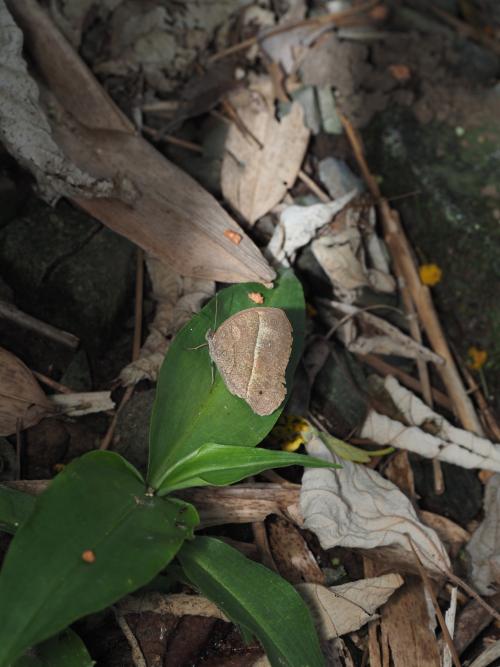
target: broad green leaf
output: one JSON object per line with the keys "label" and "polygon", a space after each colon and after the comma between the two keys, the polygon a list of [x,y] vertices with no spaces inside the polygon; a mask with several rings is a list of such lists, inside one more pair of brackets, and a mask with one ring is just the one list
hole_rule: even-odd
{"label": "broad green leaf", "polygon": [[93,667],[95,663],[90,656],[83,642],[77,634],[69,628],[62,633],[40,644],[34,651],[34,655],[27,655],[20,658],[14,663],[13,667]]}
{"label": "broad green leaf", "polygon": [[26,493],[0,485],[0,530],[14,534],[21,524],[26,520],[33,509],[36,501],[35,497]]}
{"label": "broad green leaf", "polygon": [[6,667],[26,649],[54,635],[82,616],[102,609],[148,582],[172,559],[199,519],[193,507],[178,500],[163,499],[148,495],[139,473],[119,455],[108,452],[91,452],[73,462],[58,475],[43,494],[38,497],[33,510],[17,532],[6,555],[0,577],[0,667]]}
{"label": "broad green leaf", "polygon": [[169,468],[207,442],[253,447],[260,443],[274,425],[282,410],[282,406],[269,416],[257,416],[244,401],[230,394],[217,370],[212,384],[212,366],[205,340],[207,330],[215,328],[230,316],[242,310],[255,306],[248,295],[254,291],[264,296],[264,306],[278,307],[284,309],[293,327],[293,345],[291,358],[286,372],[288,393],[291,389],[293,376],[302,350],[304,322],[304,301],[302,287],[290,270],[280,276],[274,289],[266,289],[261,284],[249,283],[232,286],[222,291],[178,333],[168,351],[160,372],[151,425],[148,480],[153,488],[159,488]]}
{"label": "broad green leaf", "polygon": [[249,631],[259,639],[273,667],[324,667],[325,662],[321,652],[315,628],[308,609],[296,590],[286,581],[263,566],[248,559],[231,547],[213,538],[197,536],[194,541],[185,544],[179,552],[178,557],[188,578],[204,595],[218,605],[231,620]]}
{"label": "broad green leaf", "polygon": [[298,465],[306,467],[342,467],[323,460],[301,454],[295,454],[258,448],[253,448],[207,443],[174,465],[167,474],[159,490],[159,496],[182,488],[211,485],[224,486],[271,468]]}

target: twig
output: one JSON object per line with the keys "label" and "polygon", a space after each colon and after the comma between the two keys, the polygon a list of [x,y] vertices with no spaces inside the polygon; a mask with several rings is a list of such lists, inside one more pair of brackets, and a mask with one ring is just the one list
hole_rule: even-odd
{"label": "twig", "polygon": [[39,372],[32,370],[33,375],[42,383],[60,393],[65,394],[71,394],[76,392],[69,387],[60,383],[49,377]]}
{"label": "twig", "polygon": [[133,663],[137,667],[147,667],[147,662],[137,639],[133,633],[125,617],[117,608],[113,607],[113,611],[115,616],[116,621],[128,642],[131,649],[131,655]]}
{"label": "twig", "polygon": [[248,49],[263,40],[282,33],[301,27],[318,25],[318,26],[330,24],[338,26],[349,24],[350,20],[372,9],[379,4],[379,0],[370,0],[343,11],[326,14],[305,19],[274,28],[266,32],[255,35],[225,49],[215,54],[208,59],[209,64],[215,62],[223,58]]}
{"label": "twig", "polygon": [[429,288],[422,284],[411,253],[411,248],[398,218],[391,209],[386,200],[381,197],[381,193],[377,182],[369,170],[361,143],[357,133],[350,122],[344,115],[340,117],[362,174],[369,190],[378,202],[385,240],[390,251],[396,272],[400,275],[408,287],[411,297],[433,349],[446,363],[437,368],[440,374],[464,428],[481,435],[483,431],[471,401],[466,392],[446,340],[434,306]]}
{"label": "twig", "polygon": [[331,198],[301,169],[298,173],[298,177],[311,191],[314,194],[324,203],[329,203],[331,200]]}
{"label": "twig", "polygon": [[156,130],[148,126],[143,125],[142,130],[144,133],[150,136],[155,140],[162,141],[184,148],[187,150],[198,153],[203,153],[203,147],[200,145],[190,141],[179,138],[169,134],[162,134],[161,131]]}
{"label": "twig", "polygon": [[461,667],[460,660],[444,618],[440,608],[428,574],[422,564],[419,556],[414,546],[413,540],[410,535],[407,535],[411,549],[413,552],[416,560],[416,564],[423,582],[424,586],[430,597],[440,626],[443,634],[444,639],[449,650],[455,667]]}
{"label": "twig", "polygon": [[456,29],[460,33],[474,40],[479,42],[488,48],[496,54],[500,56],[500,44],[479,30],[465,22],[453,16],[447,12],[429,3],[428,8],[444,21]]}
{"label": "twig", "polygon": [[[361,360],[369,365],[379,373],[384,376],[391,375],[395,377],[404,385],[412,390],[423,394],[422,387],[420,382],[407,373],[372,354],[366,355],[358,355]],[[435,388],[431,388],[432,395],[435,402],[442,407],[448,410],[452,411],[452,404],[447,396]]]}
{"label": "twig", "polygon": [[36,318],[23,312],[13,305],[0,299],[0,317],[27,329],[35,332],[47,338],[72,349],[76,349],[80,342],[78,338],[70,333],[59,329]]}
{"label": "twig", "polygon": [[[144,254],[142,249],[138,247],[137,254],[135,297],[134,332],[132,355],[132,362],[139,358],[141,346],[142,324],[143,297],[144,281]],[[131,385],[126,388],[119,405],[110,423],[107,431],[101,442],[100,447],[101,450],[108,449],[111,443],[116,427],[119,414],[134,393],[135,385]]]}
{"label": "twig", "polygon": [[252,522],[252,530],[255,544],[256,544],[259,555],[260,562],[267,567],[275,572],[278,572],[278,570],[271,552],[264,521]]}

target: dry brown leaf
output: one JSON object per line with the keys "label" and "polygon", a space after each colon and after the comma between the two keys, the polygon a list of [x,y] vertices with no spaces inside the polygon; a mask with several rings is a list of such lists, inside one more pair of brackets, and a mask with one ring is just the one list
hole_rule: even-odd
{"label": "dry brown leaf", "polygon": [[397,574],[387,574],[382,576],[350,582],[339,586],[327,587],[312,583],[297,584],[297,589],[308,605],[312,612],[319,633],[323,641],[338,637],[361,628],[365,624],[373,619],[377,608],[384,604],[396,589],[404,583],[402,577]]}
{"label": "dry brown leaf", "polygon": [[268,538],[273,560],[279,572],[288,582],[300,584],[304,582],[321,584],[325,584],[325,576],[315,559],[300,531],[289,521],[282,517],[273,517],[268,526]]}
{"label": "dry brown leaf", "polygon": [[15,355],[0,347],[0,436],[8,436],[16,433],[18,422],[22,430],[37,423],[44,417],[54,412],[54,408],[36,381],[30,370]]}
{"label": "dry brown leaf", "polygon": [[[77,167],[96,178],[112,180],[122,193],[121,199],[72,199],[81,207],[115,231],[125,236],[148,252],[168,262],[181,274],[227,282],[253,281],[267,283],[274,279],[275,274],[252,241],[209,193],[193,179],[167,160],[143,139],[134,134],[134,129],[100,86],[80,58],[68,44],[35,0],[8,3],[16,21],[23,28],[26,44],[38,71],[53,95],[51,110],[58,145]],[[241,235],[243,240],[237,246],[223,235],[227,228]]]}
{"label": "dry brown leaf", "polygon": [[[373,623],[370,628],[370,666],[375,667],[384,667],[390,664],[394,667],[440,667],[441,663],[438,645],[435,635],[431,627],[428,607],[422,582],[410,576],[404,586],[394,593],[382,609],[380,620]],[[377,569],[372,562],[366,561],[365,566],[365,572],[370,575],[376,575]],[[377,633],[377,624],[380,628]],[[368,572],[366,566],[369,565]]]}
{"label": "dry brown leaf", "polygon": [[221,174],[221,187],[225,199],[251,224],[268,212],[283,199],[288,189],[294,184],[307,148],[310,131],[305,127],[302,107],[297,103],[293,103],[288,114],[279,121],[275,118],[272,84],[269,78],[261,78],[246,90],[230,98],[238,116],[240,123],[233,123],[227,136]]}
{"label": "dry brown leaf", "polygon": [[156,381],[160,367],[163,361],[171,339],[194,314],[198,312],[207,300],[215,294],[215,282],[208,280],[182,277],[167,264],[150,256],[146,256],[146,262],[152,285],[153,297],[157,304],[155,316],[150,328],[150,332],[141,349],[139,358],[128,365],[122,370],[120,377],[124,385],[135,384],[144,379]]}

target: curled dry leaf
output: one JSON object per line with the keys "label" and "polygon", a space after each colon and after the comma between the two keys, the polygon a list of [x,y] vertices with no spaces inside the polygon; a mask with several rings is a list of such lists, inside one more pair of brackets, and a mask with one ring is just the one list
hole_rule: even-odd
{"label": "curled dry leaf", "polygon": [[22,429],[38,423],[42,418],[54,412],[53,406],[36,381],[31,372],[18,358],[3,348],[0,348],[0,436],[8,436],[16,433],[18,421]]}
{"label": "curled dry leaf", "polygon": [[0,4],[0,76],[2,83],[2,94],[0,106],[0,137],[7,150],[19,163],[33,174],[37,181],[40,193],[46,200],[53,201],[64,195],[91,197],[111,196],[114,188],[112,180],[98,179],[81,170],[65,156],[53,138],[50,126],[39,100],[39,92],[36,83],[28,73],[26,64],[22,56],[23,34],[16,25],[2,0]]}
{"label": "curled dry leaf", "polygon": [[[363,355],[374,353],[399,356],[407,358],[419,359],[428,362],[432,362],[436,364],[442,364],[443,360],[440,356],[403,333],[395,326],[383,319],[356,306],[335,301],[329,301],[330,305],[344,316],[359,317],[361,322],[384,334],[380,335],[363,336],[358,334],[356,326],[352,325],[348,327],[344,324],[340,328],[343,334],[343,341],[347,348],[352,352]],[[352,323],[352,319],[348,319],[348,323]]]}
{"label": "curled dry leaf", "polygon": [[170,340],[215,292],[215,282],[208,280],[182,277],[166,263],[147,255],[146,263],[152,284],[153,297],[157,304],[155,316],[150,328],[150,332],[140,352],[139,358],[128,365],[122,370],[120,377],[124,385],[135,384],[144,379],[156,381],[158,373],[168,347]]}
{"label": "curled dry leaf", "polygon": [[279,121],[275,118],[272,84],[269,78],[260,78],[249,89],[241,92],[230,99],[238,115],[238,122],[233,123],[227,136],[221,174],[221,187],[225,199],[251,224],[264,215],[282,200],[289,188],[294,184],[307,148],[309,132],[304,123],[304,113],[299,103],[293,103],[288,114]]}
{"label": "curled dry leaf", "polygon": [[320,637],[324,640],[332,639],[356,630],[375,618],[374,614],[378,608],[386,602],[395,590],[405,583],[399,574],[387,574],[381,576],[347,583],[339,586],[327,587],[312,583],[297,584],[297,589],[308,605],[312,612]]}
{"label": "curled dry leaf", "polygon": [[270,241],[267,250],[279,262],[293,259],[295,252],[313,239],[319,229],[331,221],[356,195],[358,191],[353,191],[334,201],[328,203],[309,206],[292,205],[284,209],[280,215],[280,220]]}
{"label": "curled dry leaf", "polygon": [[472,567],[471,579],[474,585],[481,594],[489,594],[496,591],[500,582],[500,474],[496,474],[487,482],[484,500],[484,519],[474,533],[466,548],[471,559]]}
{"label": "curled dry leaf", "polygon": [[500,472],[500,445],[452,425],[443,417],[430,408],[412,392],[400,385],[394,377],[388,375],[384,380],[384,387],[399,412],[410,426],[380,414],[374,410],[370,410],[360,432],[360,436],[371,440],[379,444],[387,444],[414,452],[428,458],[434,458],[467,468],[481,468]]}
{"label": "curled dry leaf", "polygon": [[[324,549],[341,546],[366,550],[386,548],[395,563],[415,570],[415,560],[409,541],[410,537],[423,565],[433,573],[441,575],[449,569],[449,560],[445,549],[435,532],[420,522],[410,501],[397,487],[374,470],[346,460],[339,460],[343,468],[334,470],[318,469],[305,471],[302,482],[300,505],[305,527],[315,533]],[[306,445],[309,454],[331,461],[336,460],[317,436]]]}
{"label": "curled dry leaf", "polygon": [[[394,278],[390,275],[388,264],[383,245],[375,232],[375,212],[373,206],[367,207],[347,208],[328,229],[327,233],[314,241],[311,246],[312,252],[332,283],[334,291],[342,301],[352,302],[356,300],[357,290],[364,287],[370,287],[376,291],[386,293],[394,292],[396,285]],[[368,267],[367,259],[369,259],[372,268]]]}

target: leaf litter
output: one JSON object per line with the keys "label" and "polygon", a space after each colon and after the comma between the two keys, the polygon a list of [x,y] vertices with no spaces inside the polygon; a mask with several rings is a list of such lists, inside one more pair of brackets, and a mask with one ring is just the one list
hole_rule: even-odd
{"label": "leaf litter", "polygon": [[[256,282],[271,285],[277,267],[292,267],[300,274],[309,297],[308,359],[318,358],[314,372],[297,377],[290,404],[309,425],[307,438],[295,420],[287,437],[295,448],[305,444],[308,454],[342,462],[339,470],[313,470],[285,479],[273,473],[266,479],[229,489],[223,501],[203,490],[213,526],[243,517],[252,524],[252,506],[264,492],[273,498],[268,511],[286,523],[281,531],[256,517],[253,524],[257,556],[280,565],[312,607],[323,641],[352,665],[350,646],[337,638],[347,634],[377,666],[389,653],[395,666],[416,664],[425,644],[432,645],[426,664],[437,664],[437,638],[427,585],[414,578],[425,568],[441,588],[443,607],[449,603],[443,581],[454,571],[464,573],[455,560],[470,534],[441,514],[420,510],[418,496],[407,497],[389,478],[388,446],[432,460],[436,485],[440,461],[467,469],[500,470],[500,446],[491,416],[479,421],[459,374],[443,376],[448,409],[446,417],[432,405],[434,369],[449,368],[451,358],[426,285],[416,284],[417,264],[395,213],[381,198],[356,142],[355,128],[365,126],[376,112],[393,104],[407,109],[417,99],[411,83],[420,75],[425,83],[414,109],[422,121],[439,112],[432,82],[444,83],[443,71],[424,61],[416,31],[408,32],[408,63],[402,61],[401,35],[386,32],[381,3],[329,3],[329,13],[311,12],[308,2],[295,1],[278,10],[266,2],[235,9],[233,2],[193,3],[184,12],[155,1],[140,13],[134,3],[109,0],[98,7],[89,2],[52,2],[51,17],[105,85],[101,87],[35,4],[1,6],[4,95],[0,104],[0,131],[6,151],[36,179],[39,194],[52,204],[63,196],[147,252],[146,315],[150,332],[141,338],[136,309],[133,361],[123,358],[103,391],[75,391],[54,380],[45,394],[26,365],[7,350],[2,350],[0,417],[2,434],[20,440],[20,434],[48,416],[77,419],[95,410],[115,410],[109,389],[114,376],[129,391],[154,384],[171,339],[214,294],[217,282]],[[323,414],[315,409],[320,374],[325,372],[337,346],[343,347],[357,370],[372,355],[385,366],[385,380],[369,378],[361,390],[353,377],[340,388],[350,402],[365,401],[366,412],[345,430],[336,426],[348,413],[332,391]],[[484,596],[494,593],[499,582],[497,555],[498,474],[486,483],[483,519],[465,548],[472,565],[468,581]],[[201,596],[153,597],[120,603],[122,614],[193,615],[225,621],[225,617]],[[164,150],[163,138],[191,156],[200,154],[210,169],[221,168],[214,197],[175,165],[175,152]],[[204,132],[209,123],[223,126],[227,134],[219,154],[204,155]],[[407,456],[394,480],[407,492],[412,459]],[[150,659],[167,660],[169,652],[155,654],[138,625],[135,634]],[[348,582],[336,583],[331,565],[340,552]],[[410,637],[412,612],[423,627],[418,637]],[[52,56],[39,40],[44,29],[53,41]],[[401,59],[389,62],[383,48],[386,41]],[[262,293],[252,287],[248,300],[261,305]],[[453,629],[455,591],[447,618],[450,634]],[[136,99],[122,91],[139,80]],[[140,136],[147,124],[156,148]],[[66,75],[57,76],[57,58],[66,64]],[[22,56],[23,27],[30,67]],[[193,638],[180,629],[169,636]],[[444,664],[451,664],[452,653],[444,651]],[[351,148],[340,147],[347,136]],[[248,542],[235,544],[244,551]]]}

